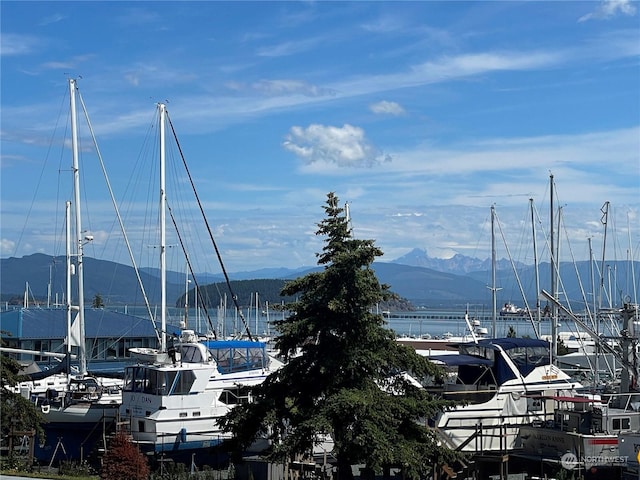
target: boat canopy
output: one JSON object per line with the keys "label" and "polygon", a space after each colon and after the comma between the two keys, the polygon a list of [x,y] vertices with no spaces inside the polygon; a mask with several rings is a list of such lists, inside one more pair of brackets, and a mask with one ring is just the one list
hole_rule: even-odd
{"label": "boat canopy", "polygon": [[227,373],[257,369],[266,368],[268,363],[268,358],[266,352],[266,344],[262,342],[243,340],[212,340],[203,342],[217,364],[218,370],[222,373]]}
{"label": "boat canopy", "polygon": [[536,367],[550,364],[550,343],[544,340],[527,338],[498,338],[496,339],[482,339],[475,343],[472,342],[463,344],[459,346],[460,354],[480,357],[495,361],[496,378],[501,383],[511,378],[515,378],[514,373],[497,352],[503,350],[515,365],[521,375],[525,376],[532,372]]}
{"label": "boat canopy", "polygon": [[529,338],[522,338],[509,337],[505,338],[493,338],[481,339],[476,342],[469,342],[462,345],[465,346],[479,346],[481,347],[497,349],[498,346],[507,351],[516,348],[533,348],[538,347],[549,348],[549,343],[545,340]]}
{"label": "boat canopy", "polygon": [[428,356],[429,360],[434,361],[440,362],[448,366],[473,365],[479,366],[482,365],[492,365],[492,361],[488,359],[470,355],[462,354],[452,354],[446,355],[438,355]]}
{"label": "boat canopy", "polygon": [[235,348],[265,348],[266,344],[262,342],[246,340],[209,340],[202,343],[210,350],[222,349]]}

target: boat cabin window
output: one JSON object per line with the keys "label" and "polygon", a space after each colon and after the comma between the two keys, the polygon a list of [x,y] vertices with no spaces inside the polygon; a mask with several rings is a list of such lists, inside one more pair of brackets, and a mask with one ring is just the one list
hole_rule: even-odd
{"label": "boat cabin window", "polygon": [[222,373],[227,373],[257,369],[266,368],[268,362],[268,358],[266,354],[265,344],[261,342],[241,341],[236,342],[232,341],[212,341],[207,344],[210,353],[218,366],[218,370]]}
{"label": "boat cabin window", "polygon": [[475,344],[470,344],[466,345],[461,345],[459,348],[460,353],[488,359],[492,361],[494,360],[495,353],[494,349]]}
{"label": "boat cabin window", "polygon": [[225,389],[220,396],[220,400],[224,403],[230,405],[249,403],[251,398],[250,393],[250,389],[246,387],[240,387],[236,388],[230,389]]}
{"label": "boat cabin window", "polygon": [[175,381],[176,375],[176,371],[160,371],[143,367],[127,367],[125,370],[125,382],[124,391],[131,392],[137,392],[158,395],[165,395],[169,393],[169,389]]}
{"label": "boat cabin window", "polygon": [[612,429],[615,431],[625,430],[629,430],[630,428],[630,418],[625,417],[623,418],[614,418],[612,421]]}
{"label": "boat cabin window", "polygon": [[187,363],[203,363],[207,361],[210,357],[203,345],[185,345],[181,347],[181,361]]}
{"label": "boat cabin window", "polygon": [[169,395],[184,395],[189,393],[193,384],[195,380],[195,376],[192,370],[182,370],[177,372],[178,374],[173,384],[173,387]]}

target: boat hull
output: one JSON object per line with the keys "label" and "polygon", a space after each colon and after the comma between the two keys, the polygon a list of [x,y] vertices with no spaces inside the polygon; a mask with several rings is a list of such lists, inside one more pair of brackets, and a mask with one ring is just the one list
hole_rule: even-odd
{"label": "boat hull", "polygon": [[109,434],[115,430],[119,405],[110,405],[82,404],[80,405],[72,405],[60,410],[50,410],[45,416],[46,423],[43,423],[44,439],[36,439],[34,451],[35,458],[42,463],[57,464],[61,461],[70,460],[87,460],[96,453],[96,449],[103,447]]}
{"label": "boat hull", "polygon": [[616,467],[620,467],[623,463],[618,446],[618,435],[602,433],[594,434],[583,434],[575,432],[559,431],[542,427],[528,426],[523,426],[520,433],[524,455],[539,456],[546,459],[555,459],[566,468]]}

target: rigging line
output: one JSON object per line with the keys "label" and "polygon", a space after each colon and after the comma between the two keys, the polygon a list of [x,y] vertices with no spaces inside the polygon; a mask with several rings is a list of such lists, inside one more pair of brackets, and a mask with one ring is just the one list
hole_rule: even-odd
{"label": "rigging line", "polygon": [[249,340],[253,340],[249,327],[243,315],[237,300],[237,297],[233,291],[229,277],[225,267],[219,250],[211,231],[209,224],[198,195],[195,186],[180,145],[173,124],[167,113],[167,117],[182,161],[201,213],[205,223],[208,233],[213,245],[220,265],[223,273],[233,301],[239,315],[245,328]]}
{"label": "rigging line", "polygon": [[[62,111],[67,99],[66,92],[62,97],[59,111],[56,123],[49,141],[44,163],[40,172],[33,197],[26,214],[24,223],[19,235],[18,239],[15,244],[14,255],[16,256],[21,243],[32,212],[33,212],[37,194],[41,186],[47,164],[53,144],[53,140],[57,131]],[[56,216],[57,218],[57,211]]]}
{"label": "rigging line", "polygon": [[140,288],[142,292],[144,302],[149,316],[152,322],[158,341],[160,341],[160,335],[153,315],[148,300],[130,244],[128,238],[111,185],[109,179],[103,159],[96,140],[94,133],[82,96],[79,93],[78,97],[84,114],[86,119],[88,128],[91,135],[104,178],[118,219],[127,249],[129,253],[133,268]]}
{"label": "rigging line", "polygon": [[583,302],[588,316],[592,323],[593,330],[597,329],[595,322],[595,320],[591,315],[589,308],[589,302],[587,298],[587,294],[584,287],[580,274],[578,267],[577,261],[571,244],[569,234],[566,224],[563,223],[559,229],[559,234],[564,233],[566,240],[569,253],[574,269],[578,285]]}
{"label": "rigging line", "polygon": [[499,230],[513,270],[516,280],[518,286],[526,308],[528,316],[536,338],[540,338],[540,334],[537,327],[535,322],[530,308],[520,279],[508,245],[503,231],[499,220],[494,210],[493,216],[496,218]]}
{"label": "rigging line", "polygon": [[[64,133],[62,137],[62,143],[60,153],[60,157],[58,161],[58,172],[56,188],[56,205],[60,205],[65,203],[60,200],[61,192],[61,172],[64,171],[62,164],[65,154],[65,141],[69,132],[71,120],[70,119],[71,113],[67,111],[67,116],[65,124]],[[55,256],[59,253],[57,249],[66,243],[64,239],[66,235],[64,222],[59,222],[59,208],[56,208],[54,221],[56,225],[62,224],[61,226],[60,237],[54,239],[54,245],[53,250]],[[64,99],[68,103],[68,98],[65,93]]]}
{"label": "rigging line", "polygon": [[[194,281],[196,292],[200,291],[200,287],[198,283],[194,272],[192,266],[189,256],[187,254],[186,248],[179,230],[171,207],[165,199],[166,206],[173,224],[179,242],[186,259],[187,264],[191,275]],[[206,317],[210,328],[213,333],[215,338],[217,338],[216,332],[212,322],[210,318],[208,310],[203,301],[202,306],[205,312]]]}
{"label": "rigging line", "polygon": [[[578,284],[587,315],[587,319],[591,319],[591,328],[598,334],[598,323],[597,325],[598,318],[597,314],[591,315],[589,304],[583,283],[579,273],[579,270],[572,246],[569,240],[569,233],[565,223],[564,222],[561,226],[562,233],[564,233],[566,239],[569,252],[574,268]],[[606,356],[603,357],[606,367],[610,374],[614,374],[615,366],[610,363]],[[583,339],[578,334],[578,338],[584,347]],[[574,327],[578,330],[578,326],[574,323]],[[559,230],[558,235],[562,234]],[[617,331],[616,335],[620,333]],[[611,327],[610,330],[614,330]]]}

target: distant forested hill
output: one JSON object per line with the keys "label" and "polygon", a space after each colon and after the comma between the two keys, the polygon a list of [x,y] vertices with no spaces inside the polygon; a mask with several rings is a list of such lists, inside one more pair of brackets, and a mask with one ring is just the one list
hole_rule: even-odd
{"label": "distant forested hill", "polygon": [[[231,288],[240,306],[246,306],[255,305],[257,293],[259,305],[263,305],[267,302],[272,305],[275,305],[292,300],[292,298],[280,296],[280,292],[284,286],[286,281],[282,279],[256,279],[252,280],[230,281]],[[208,308],[217,306],[226,299],[226,303],[230,308],[233,304],[230,290],[225,282],[217,282],[200,287],[199,290],[201,299],[197,300],[199,305],[204,298],[205,304]],[[195,289],[191,289],[188,294],[189,306],[194,308],[195,304]],[[183,293],[176,302],[176,306],[184,306],[185,302]]]}
{"label": "distant forested hill", "polygon": [[[278,305],[296,300],[292,297],[282,297],[280,293],[287,280],[281,279],[256,279],[250,280],[230,281],[231,289],[236,296],[240,306],[255,306],[256,297],[263,309],[266,301],[271,308],[277,309]],[[203,298],[208,309],[218,306],[226,297],[227,306],[232,307],[232,301],[229,288],[225,282],[219,282],[204,286],[199,289],[202,299],[197,300],[200,305]],[[403,298],[396,298],[383,303],[378,307],[382,310],[404,311],[412,309],[413,305],[407,300]],[[195,307],[195,289],[191,289],[188,294],[188,303],[190,307]],[[184,294],[177,299],[176,306],[184,306],[185,298]]]}

